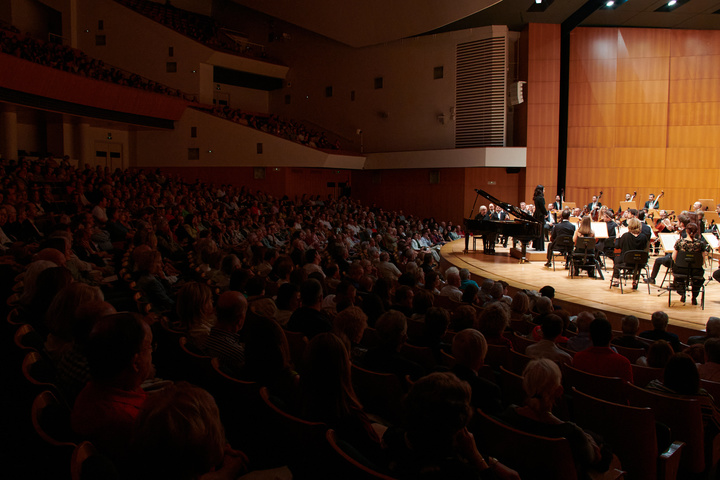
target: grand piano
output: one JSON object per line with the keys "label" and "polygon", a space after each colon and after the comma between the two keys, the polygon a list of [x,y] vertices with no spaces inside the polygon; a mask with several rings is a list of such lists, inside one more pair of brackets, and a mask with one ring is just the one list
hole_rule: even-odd
{"label": "grand piano", "polygon": [[473,218],[467,218],[462,221],[465,227],[465,252],[469,251],[469,244],[470,234],[477,235],[486,235],[491,233],[511,236],[515,239],[521,242],[522,250],[522,255],[521,262],[526,261],[526,249],[527,243],[542,235],[542,224],[534,219],[531,215],[521,210],[517,207],[513,205],[502,201],[482,190],[476,189],[476,193],[486,198],[490,201],[499,206],[508,213],[516,218],[509,221],[487,220],[477,220]]}

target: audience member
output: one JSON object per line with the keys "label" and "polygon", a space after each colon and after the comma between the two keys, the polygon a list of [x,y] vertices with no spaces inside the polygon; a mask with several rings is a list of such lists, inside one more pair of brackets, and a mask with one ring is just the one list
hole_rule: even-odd
{"label": "audience member", "polygon": [[573,364],[573,357],[568,353],[559,348],[556,344],[557,337],[562,333],[563,325],[562,319],[558,316],[554,314],[550,314],[545,319],[541,327],[543,338],[533,345],[528,345],[525,352],[527,356],[537,359],[542,358],[546,358],[558,363]]}
{"label": "audience member", "polygon": [[627,348],[634,348],[647,349],[648,345],[647,342],[643,342],[642,340],[638,339],[637,334],[639,330],[639,321],[637,317],[633,315],[628,315],[622,318],[621,328],[624,335],[614,338],[611,342],[612,344]]}
{"label": "audience member", "polygon": [[468,382],[472,389],[471,404],[475,407],[490,415],[496,415],[502,412],[500,388],[494,383],[478,375],[479,370],[483,367],[488,347],[483,334],[473,329],[465,329],[454,336],[452,346],[452,353],[457,363],[452,368],[453,373],[461,380]]}
{"label": "audience member", "polygon": [[632,382],[633,377],[630,361],[625,357],[613,351],[610,347],[610,342],[612,338],[612,329],[611,325],[607,320],[601,319],[595,319],[590,325],[589,331],[592,342],[592,346],[581,351],[575,354],[573,358],[573,364],[575,368],[597,375],[609,377],[619,377],[628,382]]}
{"label": "audience member", "polygon": [[716,382],[720,382],[720,338],[712,338],[705,341],[705,356],[706,360],[704,364],[698,366],[698,371],[701,379]]}
{"label": "audience member", "polygon": [[331,330],[331,324],[329,318],[321,309],[323,298],[323,292],[321,283],[314,279],[308,279],[302,283],[300,287],[301,305],[291,316],[285,328],[290,331],[303,333],[308,339],[312,339],[316,335],[323,332],[327,332]]}
{"label": "audience member", "polygon": [[680,352],[681,348],[679,339],[677,335],[669,332],[667,332],[668,321],[669,319],[667,313],[660,311],[655,311],[651,317],[651,322],[653,326],[653,330],[644,331],[638,336],[651,340],[665,340],[669,342],[675,352]]}
{"label": "audience member", "polygon": [[244,346],[239,337],[239,332],[243,327],[247,310],[247,301],[241,293],[228,290],[219,296],[215,309],[217,321],[210,331],[203,344],[202,351],[207,355],[218,358],[220,368],[229,375],[237,378],[242,370],[245,359]]}

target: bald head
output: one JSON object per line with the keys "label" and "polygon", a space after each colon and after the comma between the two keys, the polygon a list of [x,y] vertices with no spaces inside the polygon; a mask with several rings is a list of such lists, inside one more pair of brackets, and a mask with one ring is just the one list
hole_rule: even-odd
{"label": "bald head", "polygon": [[217,301],[216,308],[217,322],[219,326],[232,327],[237,331],[241,329],[244,323],[247,310],[247,301],[242,293],[234,291],[227,291],[220,295]]}
{"label": "bald head", "polygon": [[58,266],[66,266],[66,258],[64,254],[58,250],[54,248],[44,248],[37,253],[33,258],[35,260],[46,260],[54,263]]}

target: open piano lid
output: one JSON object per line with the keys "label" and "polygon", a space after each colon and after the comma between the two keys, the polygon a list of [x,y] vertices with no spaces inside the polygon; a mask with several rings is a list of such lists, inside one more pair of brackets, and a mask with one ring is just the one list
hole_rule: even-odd
{"label": "open piano lid", "polygon": [[508,213],[514,215],[516,218],[524,220],[529,222],[538,223],[531,215],[521,210],[514,205],[504,202],[500,200],[488,193],[484,191],[479,189],[475,189],[476,192],[502,208]]}

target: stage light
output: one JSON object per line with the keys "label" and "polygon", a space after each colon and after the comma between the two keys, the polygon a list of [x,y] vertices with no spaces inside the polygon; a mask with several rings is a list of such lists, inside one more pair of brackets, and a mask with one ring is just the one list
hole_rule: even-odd
{"label": "stage light", "polygon": [[611,7],[613,6],[615,2],[612,0],[608,1],[607,0],[606,5],[607,7]]}
{"label": "stage light", "polygon": [[677,2],[677,0],[670,0],[667,5],[670,6],[674,6]]}
{"label": "stage light", "polygon": [[536,5],[537,4],[541,4],[543,0],[535,0]]}

